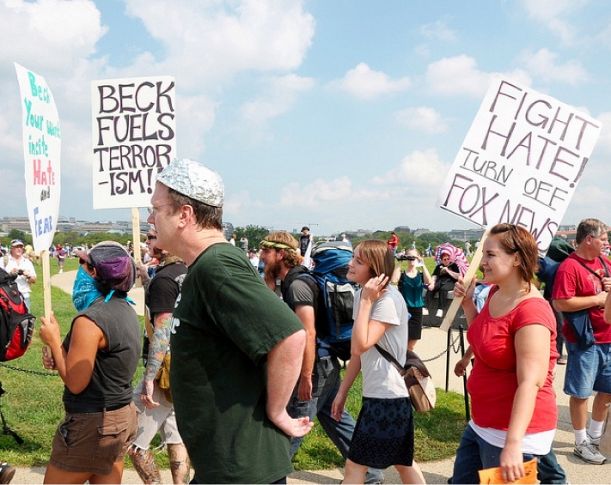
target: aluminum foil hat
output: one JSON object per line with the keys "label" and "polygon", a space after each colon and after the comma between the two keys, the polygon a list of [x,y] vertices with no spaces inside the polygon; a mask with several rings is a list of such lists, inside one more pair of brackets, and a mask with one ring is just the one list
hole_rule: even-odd
{"label": "aluminum foil hat", "polygon": [[208,205],[216,207],[222,207],[224,198],[224,187],[222,179],[220,175],[197,162],[189,159],[176,159],[167,165],[157,176],[157,181],[175,190],[181,194]]}
{"label": "aluminum foil hat", "polygon": [[104,241],[95,245],[89,252],[81,251],[76,251],[77,256],[85,261],[95,268],[96,272],[96,279],[109,283],[111,288],[118,291],[129,291],[132,287],[135,281],[136,273],[135,263],[129,254],[119,243],[112,241]]}

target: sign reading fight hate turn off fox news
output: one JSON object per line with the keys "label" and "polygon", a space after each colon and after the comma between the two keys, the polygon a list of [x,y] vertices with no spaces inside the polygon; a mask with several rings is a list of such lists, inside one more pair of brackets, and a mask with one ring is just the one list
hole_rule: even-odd
{"label": "sign reading fight hate turn off fox news", "polygon": [[541,252],[545,252],[560,224],[578,183],[586,167],[601,130],[601,123],[587,114],[544,94],[505,79],[496,79],[490,86],[442,187],[439,197],[439,206],[487,229],[498,223],[510,223],[523,226],[533,234]]}

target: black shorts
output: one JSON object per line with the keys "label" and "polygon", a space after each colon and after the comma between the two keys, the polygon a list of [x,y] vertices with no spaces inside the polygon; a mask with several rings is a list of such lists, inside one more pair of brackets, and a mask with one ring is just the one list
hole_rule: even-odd
{"label": "black shorts", "polygon": [[408,307],[408,311],[410,315],[410,318],[408,322],[408,340],[420,340],[422,331],[422,320],[423,312],[422,307]]}
{"label": "black shorts", "polygon": [[361,410],[354,431],[348,457],[353,462],[373,468],[384,469],[392,465],[412,466],[414,449],[414,432],[412,410],[412,406],[409,398],[384,399],[363,397]]}

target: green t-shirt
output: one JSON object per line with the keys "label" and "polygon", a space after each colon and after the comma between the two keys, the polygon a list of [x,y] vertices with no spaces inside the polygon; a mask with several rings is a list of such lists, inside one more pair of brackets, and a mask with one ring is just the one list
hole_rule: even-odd
{"label": "green t-shirt", "polygon": [[265,286],[243,251],[229,244],[219,243],[211,246],[190,266],[177,302],[171,340],[172,357],[171,376],[172,394],[180,433],[188,449],[195,472],[195,483],[271,483],[289,474],[292,470],[289,455],[289,438],[271,423],[266,414],[266,355],[281,340],[303,328],[297,317],[276,295]]}

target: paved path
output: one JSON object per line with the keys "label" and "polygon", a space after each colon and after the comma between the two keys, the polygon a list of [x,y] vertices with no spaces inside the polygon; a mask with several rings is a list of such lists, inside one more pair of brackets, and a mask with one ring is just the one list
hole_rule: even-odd
{"label": "paved path", "polygon": [[[565,366],[558,366],[555,384],[559,414],[558,427],[554,447],[559,462],[566,471],[570,484],[604,484],[611,483],[611,465],[587,465],[573,455],[573,437],[568,408],[568,397],[561,391],[564,378]],[[446,348],[447,334],[436,328],[424,328],[422,338],[415,349],[422,359],[426,360],[442,353]],[[295,472],[289,478],[289,483],[338,483],[343,478],[341,469]],[[439,461],[423,463],[421,467],[428,483],[446,483],[452,472],[453,458]],[[446,355],[426,363],[434,378],[437,389],[445,388],[446,366]],[[18,471],[12,483],[42,483],[44,468],[20,469]],[[70,293],[76,271],[53,275],[51,283]],[[463,394],[463,381],[450,372],[448,389]],[[143,288],[135,288],[129,293],[136,302],[139,313],[143,312]],[[138,476],[133,470],[126,470],[123,483],[140,483]],[[394,469],[385,471],[385,483],[401,483]],[[450,370],[452,370],[460,355],[450,351]],[[163,478],[166,483],[171,483],[171,477],[168,470],[163,470]],[[453,338],[458,337],[458,332],[453,331]]]}

